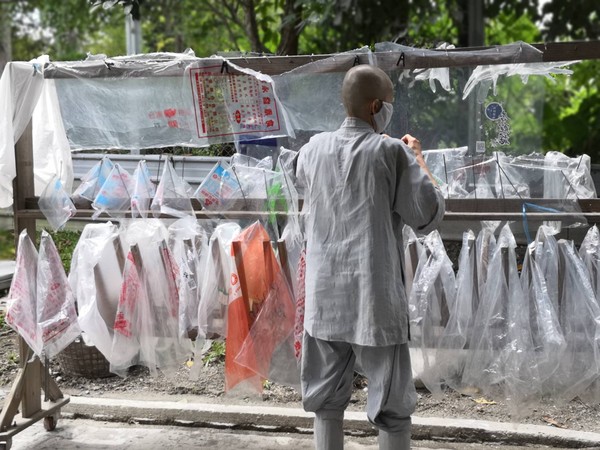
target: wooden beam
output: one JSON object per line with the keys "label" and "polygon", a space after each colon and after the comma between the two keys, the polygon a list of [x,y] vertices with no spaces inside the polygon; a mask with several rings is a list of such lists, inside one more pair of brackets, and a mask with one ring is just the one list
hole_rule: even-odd
{"label": "wooden beam", "polygon": [[[423,49],[424,54],[419,56],[417,48],[413,55],[407,54],[402,61],[402,69],[445,67],[458,67],[493,64],[503,64],[519,62],[552,62],[585,59],[600,59],[600,41],[575,41],[531,44],[542,53],[539,57],[531,54],[517,57],[510,55],[500,55],[492,50],[498,47],[469,47],[447,50]],[[44,78],[99,78],[181,76],[190,65],[198,63],[198,59],[163,60],[134,61],[130,60],[113,60],[109,58],[104,61],[57,62],[48,64],[44,71]],[[277,75],[293,70],[311,63],[321,61],[319,65],[310,69],[315,72],[345,72],[356,64],[369,64],[373,57],[382,65],[388,68],[398,67],[402,52],[376,52],[371,54],[363,53],[352,53],[282,56],[237,56],[225,58],[230,62],[240,67],[254,70],[269,75]],[[234,73],[233,67],[228,66],[229,73]],[[431,58],[430,53],[436,55]]]}

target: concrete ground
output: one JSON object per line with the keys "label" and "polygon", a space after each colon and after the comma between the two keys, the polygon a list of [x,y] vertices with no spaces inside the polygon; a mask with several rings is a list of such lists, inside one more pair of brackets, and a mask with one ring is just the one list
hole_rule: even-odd
{"label": "concrete ground", "polygon": [[[129,450],[178,449],[176,450],[199,449],[223,450],[230,449],[259,450],[310,450],[314,449],[311,434],[263,432],[212,428],[189,428],[183,427],[111,423],[81,419],[60,419],[55,431],[47,432],[39,422],[15,436],[11,450],[110,450],[114,449]],[[483,449],[488,450],[495,449],[516,450],[550,448],[541,446],[520,447],[491,444],[438,443],[429,441],[415,441],[412,447],[424,450],[459,449],[470,450]],[[345,450],[377,450],[376,437],[346,436]]]}
{"label": "concrete ground", "polygon": [[[143,400],[78,397],[70,397],[70,403],[62,407],[62,416],[58,421],[56,430],[49,432],[44,430],[42,422],[37,422],[12,437],[12,450],[38,449],[91,450],[115,449],[134,450],[172,449],[185,450],[193,448],[261,450],[280,449],[309,450],[313,448],[312,435],[313,415],[297,408],[250,405],[231,405],[161,400]],[[427,418],[413,416],[413,448],[428,449],[501,449],[600,448],[600,434],[542,426],[445,418]],[[364,413],[347,411],[345,416],[346,450],[377,450],[375,431]],[[16,422],[23,424],[20,418],[15,418]]]}

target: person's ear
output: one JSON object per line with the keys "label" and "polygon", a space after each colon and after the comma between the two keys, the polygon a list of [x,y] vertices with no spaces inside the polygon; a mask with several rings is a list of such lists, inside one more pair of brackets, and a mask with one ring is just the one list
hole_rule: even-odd
{"label": "person's ear", "polygon": [[373,115],[379,112],[381,109],[383,105],[381,100],[377,99],[375,99],[371,104],[370,110],[371,108],[371,114]]}

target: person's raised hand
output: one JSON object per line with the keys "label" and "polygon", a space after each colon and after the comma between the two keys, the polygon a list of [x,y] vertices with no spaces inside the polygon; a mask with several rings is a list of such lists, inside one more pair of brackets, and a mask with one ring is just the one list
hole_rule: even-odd
{"label": "person's raised hand", "polygon": [[412,149],[416,157],[422,156],[422,151],[421,142],[416,138],[409,134],[405,134],[401,139],[406,145]]}

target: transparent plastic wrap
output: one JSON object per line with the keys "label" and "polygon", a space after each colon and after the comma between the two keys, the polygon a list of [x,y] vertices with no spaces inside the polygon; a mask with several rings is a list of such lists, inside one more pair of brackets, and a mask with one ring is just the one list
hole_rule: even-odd
{"label": "transparent plastic wrap", "polygon": [[177,220],[169,228],[169,248],[179,268],[178,290],[179,296],[179,326],[182,337],[186,337],[198,327],[197,321],[201,287],[200,281],[202,276],[200,262],[208,248],[206,234],[195,218],[188,217]]}
{"label": "transparent plastic wrap", "polygon": [[459,392],[463,391],[462,376],[468,352],[467,348],[479,302],[479,298],[477,274],[476,241],[474,233],[470,230],[463,233],[462,246],[458,263],[459,267],[456,279],[456,295],[452,308],[449,312],[448,322],[439,340],[439,344],[435,359],[441,383]]}
{"label": "transparent plastic wrap", "polygon": [[39,198],[38,204],[40,209],[46,218],[50,226],[56,231],[60,230],[64,226],[68,220],[76,214],[76,209],[69,195],[65,190],[59,177],[55,176],[46,187]]}
{"label": "transparent plastic wrap", "polygon": [[598,381],[600,374],[600,307],[597,303],[586,267],[576,251],[572,241],[560,240],[558,244],[559,266],[559,316],[560,324],[567,347],[559,366],[549,381],[552,397],[560,400],[569,401],[576,397],[587,398],[589,388]]}
{"label": "transparent plastic wrap", "polygon": [[[228,340],[228,349],[233,350],[235,355],[234,364],[243,366],[264,379],[268,379],[281,384],[299,386],[299,372],[295,362],[293,335],[295,316],[295,310],[292,292],[283,272],[277,261],[267,232],[258,221],[241,232],[233,244],[234,254],[236,258],[239,276],[244,278],[247,298],[239,297],[233,300],[229,307],[230,312],[240,309],[239,314],[243,316],[242,307],[247,308],[249,329],[239,350],[232,348],[230,336],[232,331],[238,336],[239,329],[233,331],[234,324],[229,315]],[[233,384],[228,383],[229,389],[234,388]],[[228,360],[226,355],[226,374]]]}
{"label": "transparent plastic wrap", "polygon": [[[467,165],[468,146],[455,148],[428,150],[423,151],[423,157],[432,174],[443,192],[445,198],[455,198],[464,196],[465,184],[465,179],[461,184],[460,173],[455,171]],[[463,185],[457,193],[454,184]],[[456,177],[449,177],[449,174],[456,174]]]}
{"label": "transparent plastic wrap", "polygon": [[[413,370],[431,393],[440,393],[442,388],[440,369],[436,359],[436,355],[444,329],[448,323],[450,311],[454,309],[456,293],[455,275],[450,261],[445,251],[441,237],[438,231],[434,231],[425,237],[423,244],[425,250],[419,261],[408,303],[411,332],[411,346],[418,357],[412,359],[415,361]],[[418,359],[423,363],[422,372],[416,362]]]}
{"label": "transparent plastic wrap", "polygon": [[176,173],[170,159],[165,162],[164,169],[153,200],[151,204],[151,208],[153,215],[157,218],[162,214],[164,214],[176,217],[194,216],[194,211],[191,202],[190,197],[193,191],[190,185]]}
{"label": "transparent plastic wrap", "polygon": [[[572,70],[561,68],[567,65],[573,64],[576,61],[568,62],[563,61],[561,62],[541,63],[541,53],[540,51],[540,62],[533,62],[514,64],[482,65],[476,67],[473,71],[463,90],[463,99],[466,99],[472,91],[476,89],[477,97],[481,98],[486,96],[490,88],[493,88],[494,96],[496,93],[496,88],[498,80],[501,76],[519,76],[524,84],[527,83],[529,76],[534,75],[542,75],[552,80],[551,74],[572,74]],[[529,46],[528,44],[523,44]]]}
{"label": "transparent plastic wrap", "polygon": [[[182,337],[179,326],[179,317],[178,268],[166,244],[167,238],[167,231],[159,220],[136,220],[128,223],[124,232],[126,241],[130,247],[122,291],[115,320],[111,370],[120,375],[124,375],[127,367],[138,364],[148,367],[152,375],[156,375],[158,370],[164,373],[174,372],[191,354],[191,345],[189,339]],[[129,352],[122,351],[120,355],[115,355],[115,351],[124,347],[131,348]]]}
{"label": "transparent plastic wrap", "polygon": [[16,260],[16,266],[7,300],[6,323],[12,327],[26,342],[36,355],[41,355],[43,346],[42,335],[37,324],[36,304],[37,300],[37,275],[38,253],[26,230],[22,230],[19,236],[18,248]]}
{"label": "transparent plastic wrap", "polygon": [[236,136],[242,139],[249,134],[255,136],[288,135],[283,109],[273,89],[273,81],[269,76],[247,69],[240,68],[220,57],[196,58],[192,51],[180,54],[160,53],[109,58],[90,55],[86,61],[70,62],[55,62],[48,65],[44,73],[47,78],[54,78],[59,99],[63,123],[72,150],[157,148],[177,146],[203,147],[212,144],[231,142]]}
{"label": "transparent plastic wrap", "polygon": [[579,250],[579,254],[587,269],[590,276],[591,284],[597,299],[598,299],[600,305],[600,233],[596,225],[594,225],[588,230]]}
{"label": "transparent plastic wrap", "polygon": [[544,198],[569,199],[584,199],[597,197],[594,183],[591,174],[591,160],[589,156],[584,154],[573,158],[558,152],[552,151],[545,154],[544,162]]}
{"label": "transparent plastic wrap", "polygon": [[81,334],[81,330],[78,321],[74,298],[58,252],[50,235],[42,230],[37,268],[37,302],[36,306],[38,327],[41,334],[43,344],[42,353],[49,358],[54,357]]}
{"label": "transparent plastic wrap", "polygon": [[270,155],[262,159],[258,159],[250,156],[241,154],[236,152],[230,159],[230,165],[235,166],[240,166],[255,167],[268,170],[273,170],[273,159]]}
{"label": "transparent plastic wrap", "polygon": [[141,160],[138,164],[133,174],[133,184],[131,196],[131,212],[133,218],[141,217],[143,218],[147,218],[151,203],[155,195],[156,191],[155,187],[151,179],[150,173],[144,160]]}
{"label": "transparent plastic wrap", "polygon": [[73,198],[76,203],[82,199],[90,201],[94,201],[99,191],[104,184],[114,166],[113,162],[107,157],[105,156],[97,163],[84,175],[80,184],[73,193]]}
{"label": "transparent plastic wrap", "polygon": [[418,239],[412,228],[408,225],[404,225],[402,233],[403,234],[404,256],[404,277],[405,289],[407,298],[410,298],[416,270],[420,260],[424,257],[424,250],[423,245],[420,239]]}
{"label": "transparent plastic wrap", "polygon": [[[345,115],[341,97],[341,89],[346,70],[352,67],[358,54],[371,54],[367,46],[353,51],[337,54],[331,57],[309,63],[288,72],[273,77],[276,92],[284,108],[290,128],[295,131],[300,130],[314,133],[322,131],[331,131],[337,129],[344,120]],[[331,68],[342,68],[345,70],[335,71]]]}
{"label": "transparent plastic wrap", "polygon": [[298,155],[297,151],[287,149],[281,146],[280,149],[277,161],[275,170],[284,174],[286,181],[296,188],[297,191],[300,188],[297,185],[295,165],[296,163],[296,159]]}
{"label": "transparent plastic wrap", "polygon": [[97,224],[88,224],[83,230],[72,256],[69,282],[74,295],[78,311],[78,320],[82,331],[82,335],[86,344],[93,345],[109,360],[112,349],[113,335],[113,330],[120,293],[124,260],[123,251],[117,227],[110,222]]}
{"label": "transparent plastic wrap", "polygon": [[524,296],[518,272],[515,253],[516,243],[509,226],[505,225],[501,231],[493,257],[488,269],[488,277],[475,319],[471,341],[471,351],[463,372],[463,382],[465,386],[476,387],[486,395],[503,398],[507,400],[515,413],[519,414],[519,408],[541,397],[541,387],[539,369],[535,356],[530,321],[529,305],[523,302]]}
{"label": "transparent plastic wrap", "polygon": [[541,226],[538,231],[535,241],[528,246],[521,273],[521,280],[526,301],[529,305],[529,322],[531,327],[534,350],[533,354],[537,361],[540,382],[545,391],[547,383],[554,375],[564,356],[566,345],[559,322],[559,312],[557,300],[558,262],[558,250],[556,241],[551,233],[551,229]]}
{"label": "transparent plastic wrap", "polygon": [[91,218],[96,219],[103,213],[115,218],[122,218],[129,211],[131,204],[131,196],[134,186],[134,181],[130,174],[117,163],[110,172],[102,186],[98,192],[91,206],[95,211]]}

